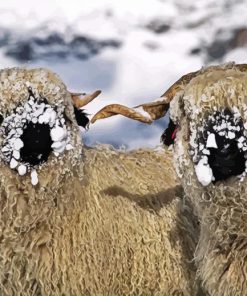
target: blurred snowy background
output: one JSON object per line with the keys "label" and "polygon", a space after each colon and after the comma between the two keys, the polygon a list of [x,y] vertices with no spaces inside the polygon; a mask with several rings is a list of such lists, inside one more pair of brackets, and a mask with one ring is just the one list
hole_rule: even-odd
{"label": "blurred snowy background", "polygon": [[[131,106],[150,101],[157,98],[174,82],[183,74],[199,69],[201,66],[232,61],[243,63],[247,63],[247,0],[131,0],[44,0],[40,1],[24,0],[0,1],[0,58],[1,68],[15,66],[38,67],[47,67],[58,73],[71,91],[80,91],[89,92],[100,88],[104,92],[86,109],[90,113],[94,113],[106,104],[116,102]],[[153,147],[159,144],[160,137],[167,123],[166,117],[149,126],[118,116],[110,119],[102,120],[91,126],[89,131],[84,133],[83,142],[89,145],[93,145],[97,142],[109,143],[117,147],[123,145],[130,149],[140,147]]]}

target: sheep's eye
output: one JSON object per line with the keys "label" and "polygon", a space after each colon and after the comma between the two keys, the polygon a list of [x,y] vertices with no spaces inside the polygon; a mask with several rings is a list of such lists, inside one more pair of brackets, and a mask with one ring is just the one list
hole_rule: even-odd
{"label": "sheep's eye", "polygon": [[88,124],[89,124],[89,120],[87,116],[88,114],[85,113],[83,109],[78,109],[75,107],[74,106],[74,111],[76,120],[78,125],[83,127],[86,128],[87,128]]}
{"label": "sheep's eye", "polygon": [[176,126],[173,121],[170,118],[169,124],[167,128],[164,132],[161,137],[161,141],[167,146],[171,146],[169,145],[174,144],[174,141],[176,137],[177,128],[177,124]]}
{"label": "sheep's eye", "polygon": [[1,125],[4,119],[2,114],[0,114],[0,125]]}

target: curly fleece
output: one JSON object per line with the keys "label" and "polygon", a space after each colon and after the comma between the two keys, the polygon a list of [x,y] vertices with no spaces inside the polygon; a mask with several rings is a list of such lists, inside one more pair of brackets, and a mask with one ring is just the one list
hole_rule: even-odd
{"label": "curly fleece", "polygon": [[167,151],[138,150],[133,152],[117,151],[108,146],[100,145],[92,150],[80,144],[79,131],[74,117],[70,94],[58,77],[49,71],[42,69],[31,70],[19,69],[10,69],[1,71],[0,77],[3,82],[0,86],[1,101],[0,106],[2,114],[14,108],[18,102],[26,97],[26,86],[24,82],[29,81],[35,91],[44,95],[50,103],[58,102],[65,105],[65,111],[71,122],[73,150],[67,151],[59,157],[50,155],[47,162],[38,169],[39,183],[33,187],[28,176],[20,176],[1,161],[0,164],[0,295],[24,295],[147,295],[194,295],[196,288],[194,284],[195,270],[192,260],[198,233],[197,224],[190,207],[190,203],[183,203],[180,197],[182,193],[181,188],[178,184],[171,163],[171,154]]}
{"label": "curly fleece", "polygon": [[237,109],[244,122],[247,123],[247,72],[240,72],[232,63],[224,66],[210,67],[202,70],[200,75],[193,79],[175,98],[171,105],[171,116],[178,122],[180,127],[178,132],[174,151],[176,156],[175,164],[177,172],[181,178],[181,182],[187,199],[191,202],[195,213],[199,218],[201,226],[199,240],[195,255],[195,261],[198,267],[197,275],[209,295],[220,296],[241,296],[246,295],[247,287],[247,203],[246,176],[241,183],[239,177],[232,177],[223,181],[203,187],[198,181],[195,172],[194,165],[190,151],[194,149],[198,129],[202,124],[204,119],[216,110],[230,109],[235,113]]}

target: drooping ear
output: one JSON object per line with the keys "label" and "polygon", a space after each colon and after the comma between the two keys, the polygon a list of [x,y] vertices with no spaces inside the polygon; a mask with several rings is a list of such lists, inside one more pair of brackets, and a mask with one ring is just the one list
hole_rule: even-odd
{"label": "drooping ear", "polygon": [[102,91],[98,90],[90,94],[82,93],[70,93],[71,95],[72,100],[74,108],[75,117],[78,125],[84,128],[87,128],[89,123],[89,120],[88,115],[83,107],[85,106],[97,97],[101,92]]}

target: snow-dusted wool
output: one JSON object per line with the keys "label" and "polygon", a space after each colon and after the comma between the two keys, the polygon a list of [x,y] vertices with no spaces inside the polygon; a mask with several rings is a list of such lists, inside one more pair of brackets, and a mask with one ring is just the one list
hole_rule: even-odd
{"label": "snow-dusted wool", "polygon": [[170,114],[179,126],[174,147],[175,165],[185,192],[186,198],[190,200],[200,220],[200,233],[199,242],[195,254],[195,261],[198,267],[197,275],[208,295],[225,296],[245,295],[247,288],[247,200],[246,157],[247,145],[247,65],[238,66],[233,64],[223,66],[210,67],[202,70],[183,87],[176,99],[170,103]]}
{"label": "snow-dusted wool", "polygon": [[[33,93],[31,88],[29,86],[28,91],[29,93],[27,101],[23,104],[18,105],[10,114],[7,113],[5,119],[4,117],[0,129],[3,140],[1,152],[2,152],[1,158],[9,165],[11,169],[16,169],[20,175],[24,175],[33,169],[33,173],[37,167],[48,159],[50,153],[53,152],[57,156],[67,150],[71,149],[69,131],[66,127],[64,115],[64,108],[50,105],[44,97],[36,98]],[[36,176],[34,185],[33,178],[31,178],[33,186],[37,184]]]}
{"label": "snow-dusted wool", "polygon": [[245,164],[247,156],[247,144],[246,137],[247,133],[244,128],[242,119],[236,107],[232,112],[227,109],[219,111],[215,111],[204,120],[202,126],[197,128],[197,132],[198,136],[192,138],[197,139],[197,143],[192,147],[196,147],[190,150],[190,154],[193,155],[193,160],[196,164],[195,167],[195,171],[198,179],[203,186],[209,185],[212,181],[216,182],[220,180],[224,180],[231,176],[239,176],[243,179],[246,175],[247,168],[246,168]]}
{"label": "snow-dusted wool", "polygon": [[[9,158],[1,158],[0,167],[0,295],[16,296],[57,295],[181,295],[189,296],[195,295],[196,288],[194,284],[195,270],[192,258],[198,234],[198,226],[189,203],[184,203],[180,197],[182,193],[171,164],[171,154],[167,151],[143,150],[128,152],[101,145],[95,148],[87,148],[81,143],[80,134],[72,101],[72,95],[58,77],[53,73],[45,69],[5,69],[0,72],[0,113],[3,117],[3,122],[11,123],[6,117],[15,114],[18,107],[24,108],[26,103],[41,113],[34,121],[26,120],[19,135],[16,131],[18,127],[13,126],[15,138]],[[41,163],[36,164],[40,157],[34,153],[27,167],[26,155],[22,149],[34,146],[32,140],[41,132],[46,142],[39,145],[53,149],[46,159],[43,152]],[[11,129],[5,132],[5,128],[0,136],[1,149],[7,145],[7,139]],[[53,144],[67,141],[74,148],[60,153],[60,145]],[[43,102],[49,111],[49,116],[39,110]]]}
{"label": "snow-dusted wool", "polygon": [[[246,172],[247,144],[247,64],[238,64],[231,63],[221,66],[213,66],[189,73],[183,76],[168,89],[161,97],[160,101],[141,105],[151,114],[153,120],[160,118],[169,108],[171,120],[177,128],[176,137],[174,145],[174,163],[185,192],[185,200],[189,200],[200,223],[200,234],[194,260],[197,265],[197,280],[202,283],[206,295],[219,296],[241,296],[246,295],[247,287],[247,180]],[[133,108],[121,107],[125,112],[116,112],[112,106],[104,108],[95,115],[95,120],[111,116],[113,112],[138,120],[141,115],[133,113]],[[171,132],[165,132],[164,137]]]}

